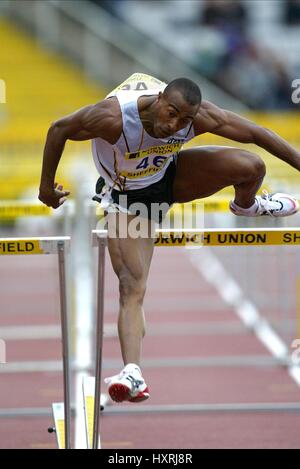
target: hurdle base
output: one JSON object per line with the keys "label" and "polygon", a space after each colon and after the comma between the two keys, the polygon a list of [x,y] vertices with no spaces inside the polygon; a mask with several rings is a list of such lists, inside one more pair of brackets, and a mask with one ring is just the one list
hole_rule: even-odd
{"label": "hurdle base", "polygon": [[48,432],[51,433],[55,433],[58,447],[58,449],[65,449],[65,429],[64,408],[64,403],[52,403],[52,409],[54,421],[54,427],[52,427],[48,428]]}
{"label": "hurdle base", "polygon": [[[93,447],[93,439],[94,417],[94,413],[95,391],[95,377],[84,377],[82,382],[83,400],[84,404],[85,426],[86,432],[87,448],[90,449]],[[101,394],[100,410],[103,411],[109,400],[108,394]],[[101,448],[101,442],[99,436],[99,441],[98,448]]]}

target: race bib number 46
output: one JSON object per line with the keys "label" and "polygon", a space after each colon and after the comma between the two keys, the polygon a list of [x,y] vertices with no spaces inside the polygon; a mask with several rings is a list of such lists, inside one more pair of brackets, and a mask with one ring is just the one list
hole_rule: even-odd
{"label": "race bib number 46", "polygon": [[149,176],[156,173],[162,169],[168,161],[169,157],[165,157],[160,155],[154,156],[148,156],[142,159],[138,164],[134,170],[128,171],[122,171],[121,174],[122,176],[127,178],[132,179]]}

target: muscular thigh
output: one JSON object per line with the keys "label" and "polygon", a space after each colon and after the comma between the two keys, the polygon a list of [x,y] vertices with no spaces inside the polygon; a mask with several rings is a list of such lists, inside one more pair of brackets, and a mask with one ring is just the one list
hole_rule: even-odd
{"label": "muscular thigh", "polygon": [[[128,236],[124,237],[108,238],[108,248],[113,268],[120,280],[126,278],[128,281],[140,283],[145,283],[147,279],[153,253],[154,243],[154,239],[150,237],[148,238],[132,238]],[[119,214],[109,214],[109,219],[115,217],[118,223],[129,225],[128,224],[136,217],[121,213]]]}
{"label": "muscular thigh", "polygon": [[196,147],[180,151],[178,156],[176,174],[174,181],[173,189],[174,197],[177,202],[186,202],[197,198],[206,197],[215,193],[227,186],[232,185],[238,182],[240,177],[241,166],[247,165],[247,157],[245,151],[232,147],[210,146],[204,146],[202,147]]}

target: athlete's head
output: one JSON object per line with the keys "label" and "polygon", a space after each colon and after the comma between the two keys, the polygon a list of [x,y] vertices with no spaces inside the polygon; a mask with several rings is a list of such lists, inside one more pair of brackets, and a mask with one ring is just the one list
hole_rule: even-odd
{"label": "athlete's head", "polygon": [[169,136],[186,127],[193,121],[200,107],[202,98],[200,89],[196,83],[186,78],[177,78],[169,83],[163,92],[164,93],[159,93],[157,105],[154,126],[155,135],[160,138]]}

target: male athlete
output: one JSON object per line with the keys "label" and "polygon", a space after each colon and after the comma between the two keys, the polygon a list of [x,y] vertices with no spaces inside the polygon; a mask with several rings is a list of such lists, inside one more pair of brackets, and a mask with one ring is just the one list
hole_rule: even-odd
{"label": "male athlete", "polygon": [[[201,99],[201,92],[195,83],[185,78],[175,79],[168,85],[148,75],[134,74],[101,102],[87,106],[53,123],[48,132],[44,153],[39,198],[46,205],[56,208],[63,204],[69,194],[63,187],[54,183],[56,171],[67,140],[91,140],[95,163],[101,177],[97,184],[97,196],[108,213],[108,218],[114,216],[120,225],[127,225],[137,216],[129,210],[132,202],[143,202],[150,210],[151,204],[165,202],[171,205],[175,202],[186,202],[210,196],[228,185],[235,188],[235,198],[230,204],[230,209],[235,215],[254,217],[265,215],[276,217],[288,216],[296,213],[299,207],[298,202],[290,195],[278,193],[271,195],[256,195],[262,183],[265,173],[265,165],[259,156],[249,151],[228,146],[204,146],[181,150],[182,145],[196,136],[208,132],[242,143],[254,143],[300,171],[300,153],[274,132],[240,116]],[[149,398],[149,390],[142,376],[139,365],[142,339],[145,333],[143,303],[154,244],[153,237],[119,237],[108,237],[108,247],[113,267],[119,280],[120,302],[118,329],[122,355],[125,367],[118,375],[106,379],[110,396],[116,402],[125,401],[138,402]],[[127,195],[127,206],[121,200],[121,195]]]}

